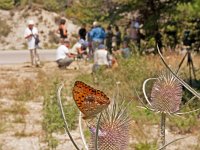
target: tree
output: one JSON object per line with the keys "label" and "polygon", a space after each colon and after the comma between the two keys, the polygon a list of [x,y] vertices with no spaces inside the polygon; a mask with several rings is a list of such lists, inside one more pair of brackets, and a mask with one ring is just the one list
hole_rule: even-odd
{"label": "tree", "polygon": [[0,3],[0,9],[4,9],[8,10],[13,8],[14,6],[14,1],[12,0],[1,0]]}

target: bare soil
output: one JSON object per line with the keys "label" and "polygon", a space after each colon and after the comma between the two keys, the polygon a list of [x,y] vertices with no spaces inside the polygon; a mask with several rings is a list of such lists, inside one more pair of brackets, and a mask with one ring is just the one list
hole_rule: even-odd
{"label": "bare soil", "polygon": [[[21,102],[15,98],[16,93],[12,90],[13,86],[18,86],[13,83],[17,80],[22,81],[22,82],[28,79],[35,80],[37,75],[41,71],[45,71],[47,75],[53,73],[51,71],[65,74],[67,79],[68,79],[69,83],[78,75],[84,72],[90,73],[91,69],[91,64],[79,64],[82,69],[76,70],[59,70],[55,62],[45,62],[41,68],[36,68],[30,67],[30,64],[8,65],[4,65],[0,67],[0,121],[0,150],[40,150],[48,149],[47,143],[45,143],[45,132],[42,127],[43,113],[43,99],[42,94],[36,101],[35,99],[24,101],[26,102]],[[58,133],[53,136],[60,141],[57,150],[69,149],[73,150],[73,147],[67,135]],[[75,130],[76,131],[72,131],[72,135],[79,145],[82,147],[82,141],[81,143],[79,132]],[[77,62],[74,62],[71,67],[77,67]]]}

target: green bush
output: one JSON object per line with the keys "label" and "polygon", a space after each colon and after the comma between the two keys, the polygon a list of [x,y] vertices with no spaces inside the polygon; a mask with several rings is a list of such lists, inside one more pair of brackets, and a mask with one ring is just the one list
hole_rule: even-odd
{"label": "green bush", "polygon": [[[3,37],[8,36],[9,32],[10,34],[11,28],[10,27],[5,20],[0,19],[0,38],[2,36]],[[0,3],[1,3],[1,2],[0,1]]]}
{"label": "green bush", "polygon": [[[58,141],[52,134],[61,131],[63,131],[64,123],[63,119],[62,119],[60,110],[58,105],[57,98],[57,90],[59,82],[59,79],[57,78],[52,78],[51,81],[53,81],[48,83],[48,88],[46,87],[47,85],[43,85],[43,91],[41,86],[41,90],[44,95],[44,109],[43,128],[46,132],[46,141],[48,142],[48,146],[52,148],[53,149],[57,147],[59,142]],[[72,130],[76,129],[77,125],[77,122],[78,110],[75,105],[75,103],[71,103],[65,102],[64,107],[64,109],[66,117],[67,122],[70,130]],[[62,97],[62,101],[64,99],[63,95]],[[67,91],[63,91],[64,94]]]}
{"label": "green bush", "polygon": [[44,8],[49,11],[57,11],[61,8],[60,7],[59,3],[55,0],[47,0],[49,1],[45,1],[44,4]]}
{"label": "green bush", "polygon": [[4,9],[7,10],[12,9],[14,5],[14,1],[12,0],[1,0],[0,3],[0,9]]}

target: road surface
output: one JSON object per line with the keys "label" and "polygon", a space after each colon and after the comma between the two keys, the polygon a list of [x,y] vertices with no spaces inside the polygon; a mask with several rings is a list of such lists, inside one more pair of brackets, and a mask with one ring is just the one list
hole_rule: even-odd
{"label": "road surface", "polygon": [[[0,51],[0,65],[16,64],[30,62],[30,54],[29,50],[7,50],[5,51]],[[40,60],[43,62],[44,61],[55,61],[56,55],[56,50],[38,50],[39,56],[40,56]]]}

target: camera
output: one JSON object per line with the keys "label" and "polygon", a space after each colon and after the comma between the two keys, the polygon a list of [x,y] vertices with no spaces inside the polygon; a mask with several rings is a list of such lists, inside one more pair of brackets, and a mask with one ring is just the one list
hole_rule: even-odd
{"label": "camera", "polygon": [[186,46],[191,46],[192,44],[192,42],[190,36],[190,31],[186,30],[187,31],[184,31],[183,44]]}

